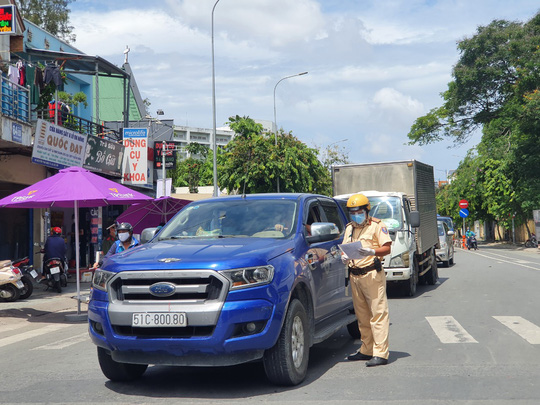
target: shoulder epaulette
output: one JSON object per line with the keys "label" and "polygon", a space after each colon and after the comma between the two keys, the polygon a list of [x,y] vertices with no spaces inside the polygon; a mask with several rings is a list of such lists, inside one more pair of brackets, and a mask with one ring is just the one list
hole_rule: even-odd
{"label": "shoulder epaulette", "polygon": [[376,223],[377,223],[377,224],[382,222],[380,219],[373,217],[372,216],[371,220]]}

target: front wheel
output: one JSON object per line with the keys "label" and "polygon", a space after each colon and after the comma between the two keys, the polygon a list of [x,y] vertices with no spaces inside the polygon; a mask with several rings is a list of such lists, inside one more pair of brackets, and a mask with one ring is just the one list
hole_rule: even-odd
{"label": "front wheel", "polygon": [[148,366],[146,365],[123,363],[114,361],[109,353],[104,348],[99,347],[97,348],[99,365],[104,375],[111,381],[131,381],[138,378],[144,374]]}
{"label": "front wheel", "polygon": [[307,369],[309,357],[309,324],[305,308],[299,300],[294,299],[291,303],[287,312],[285,321],[276,344],[272,348],[267,350],[263,358],[264,369],[269,380],[275,384],[292,386],[300,383],[304,380],[307,373]]}
{"label": "front wheel", "polygon": [[403,288],[403,292],[405,296],[413,297],[416,293],[418,281],[419,268],[416,256],[413,260],[413,265],[412,274],[411,274],[409,279],[404,281]]}
{"label": "front wheel", "polygon": [[4,284],[0,289],[0,300],[7,302],[12,302],[17,300],[20,296],[20,292],[18,288],[14,285],[10,283],[6,284]]}
{"label": "front wheel", "polygon": [[30,297],[33,292],[34,287],[31,278],[27,275],[23,275],[21,281],[23,282],[24,286],[22,290],[21,289],[20,299],[25,299],[29,297]]}
{"label": "front wheel", "polygon": [[525,247],[527,248],[531,248],[533,247],[533,243],[529,240],[528,239],[525,243]]}

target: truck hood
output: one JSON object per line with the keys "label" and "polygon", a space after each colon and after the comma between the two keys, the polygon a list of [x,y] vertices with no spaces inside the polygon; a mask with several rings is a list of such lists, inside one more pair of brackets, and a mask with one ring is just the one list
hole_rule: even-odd
{"label": "truck hood", "polygon": [[263,238],[226,238],[222,239],[187,239],[162,241],[155,243],[148,243],[128,250],[110,257],[101,268],[111,271],[123,270],[176,269],[230,269],[263,265],[272,259],[294,249],[294,240],[279,240]]}

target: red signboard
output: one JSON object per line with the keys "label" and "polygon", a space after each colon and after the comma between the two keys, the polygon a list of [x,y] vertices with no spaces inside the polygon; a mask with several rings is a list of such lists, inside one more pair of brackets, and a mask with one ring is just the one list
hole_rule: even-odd
{"label": "red signboard", "polygon": [[460,208],[467,208],[468,206],[468,201],[464,199],[462,200],[460,200],[459,205]]}

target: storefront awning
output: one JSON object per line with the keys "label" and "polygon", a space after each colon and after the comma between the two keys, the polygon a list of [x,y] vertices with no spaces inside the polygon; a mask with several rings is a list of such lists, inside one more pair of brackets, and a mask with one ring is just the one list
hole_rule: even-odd
{"label": "storefront awning", "polygon": [[26,51],[17,54],[29,61],[46,63],[56,61],[60,64],[63,64],[63,68],[66,73],[83,74],[95,75],[124,78],[129,78],[129,74],[124,71],[123,69],[100,57],[82,54],[55,51],[27,48]]}

